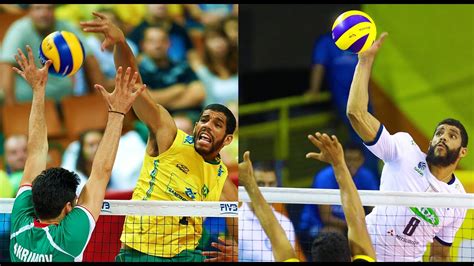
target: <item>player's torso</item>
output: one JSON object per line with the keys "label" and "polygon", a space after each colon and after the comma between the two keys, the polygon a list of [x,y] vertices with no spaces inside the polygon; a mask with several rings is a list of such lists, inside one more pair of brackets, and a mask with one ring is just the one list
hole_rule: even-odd
{"label": "player's torso", "polygon": [[[195,151],[192,137],[179,131],[176,140],[168,151],[156,157],[145,156],[139,179],[131,200],[191,201],[218,201],[227,175],[227,169],[219,159],[215,162],[207,162]],[[185,249],[194,249],[202,234],[203,217],[153,216],[127,216],[125,223],[122,239],[128,245],[147,254],[164,257],[171,257]],[[143,240],[134,246],[133,239],[138,235]]]}
{"label": "player's torso", "polygon": [[[432,242],[434,237],[438,234],[445,224],[449,224],[454,217],[460,217],[459,210],[451,208],[431,208],[420,206],[413,206],[409,207],[399,206],[376,206],[372,213],[368,215],[366,220],[372,240],[377,252],[377,259],[381,261],[413,261],[420,260],[426,249],[426,245]],[[452,186],[437,180],[430,172],[426,159],[426,155],[414,148],[407,150],[405,159],[395,162],[386,164],[383,169],[382,174],[380,191],[432,192],[449,193],[455,194],[460,193],[464,193],[458,182]]]}

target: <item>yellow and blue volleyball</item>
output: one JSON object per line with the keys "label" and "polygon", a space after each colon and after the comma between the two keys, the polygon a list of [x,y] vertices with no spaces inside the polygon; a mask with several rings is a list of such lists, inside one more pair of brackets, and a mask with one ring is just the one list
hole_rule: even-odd
{"label": "yellow and blue volleyball", "polygon": [[81,67],[85,58],[85,52],[82,44],[78,37],[73,33],[66,31],[55,31],[44,38],[39,49],[40,60],[44,64],[47,60],[51,60],[53,62],[48,72],[62,76],[70,76],[76,73]]}
{"label": "yellow and blue volleyball", "polygon": [[357,53],[367,50],[374,43],[376,36],[376,25],[370,16],[361,11],[356,10],[353,10],[342,13],[334,22],[332,29],[332,37],[337,47],[342,50]]}

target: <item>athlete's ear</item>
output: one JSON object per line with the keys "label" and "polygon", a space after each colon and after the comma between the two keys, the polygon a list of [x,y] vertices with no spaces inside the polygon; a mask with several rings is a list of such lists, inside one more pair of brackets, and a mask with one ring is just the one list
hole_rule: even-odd
{"label": "athlete's ear", "polygon": [[468,152],[468,151],[467,147],[461,147],[459,154],[459,157],[462,158],[466,156],[467,156]]}
{"label": "athlete's ear", "polygon": [[225,146],[230,144],[232,142],[233,138],[233,134],[227,134],[224,141],[223,145]]}
{"label": "athlete's ear", "polygon": [[198,122],[195,122],[193,129],[193,136],[195,133]]}

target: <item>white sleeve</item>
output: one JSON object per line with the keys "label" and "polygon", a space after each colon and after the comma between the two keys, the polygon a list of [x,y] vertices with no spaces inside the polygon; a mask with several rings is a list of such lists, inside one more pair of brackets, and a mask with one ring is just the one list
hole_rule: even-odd
{"label": "white sleeve", "polygon": [[391,135],[382,124],[381,124],[374,141],[365,143],[364,144],[372,153],[380,159],[386,162],[396,161],[403,153],[406,148],[410,145],[416,145],[411,137],[408,133],[401,132]]}
{"label": "white sleeve", "polygon": [[436,234],[435,239],[439,242],[445,246],[451,246],[454,240],[455,236],[457,232],[461,226],[465,218],[466,214],[466,210],[464,209],[456,209],[454,213],[454,217],[445,217],[446,221],[440,231]]}

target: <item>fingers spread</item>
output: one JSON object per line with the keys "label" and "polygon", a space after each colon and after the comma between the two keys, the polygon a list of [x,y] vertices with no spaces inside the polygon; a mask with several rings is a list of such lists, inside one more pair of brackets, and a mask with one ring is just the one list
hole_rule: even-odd
{"label": "fingers spread", "polygon": [[26,48],[28,56],[28,60],[29,64],[34,64],[34,58],[32,50],[30,46],[28,45],[26,45]]}
{"label": "fingers spread", "polygon": [[317,159],[315,160],[320,160],[321,156],[321,153],[311,152],[306,154],[306,158]]}
{"label": "fingers spread", "polygon": [[106,98],[108,93],[107,92],[105,88],[102,85],[96,84],[93,86],[102,93],[101,94],[105,97],[103,98]]}
{"label": "fingers spread", "polygon": [[124,78],[124,84],[128,85],[129,83],[131,71],[131,68],[129,67],[127,67]]}
{"label": "fingers spread", "polygon": [[102,19],[106,19],[106,16],[100,13],[96,12],[92,12],[92,14],[98,18]]}
{"label": "fingers spread", "polygon": [[49,69],[50,65],[51,67],[52,61],[51,60],[47,60],[42,69],[47,69],[45,70]]}
{"label": "fingers spread", "polygon": [[138,78],[138,72],[134,72],[134,73],[131,80],[130,81],[128,85],[129,89],[132,90]]}
{"label": "fingers spread", "polygon": [[[320,140],[319,140],[315,137],[312,135],[308,135],[308,138],[313,144],[314,145],[320,149],[321,149],[322,144]],[[318,134],[317,132],[316,134]]]}
{"label": "fingers spread", "polygon": [[123,67],[122,69],[121,65],[117,70],[116,74],[116,78],[115,83],[116,81],[116,86],[120,84],[121,84],[122,78]]}
{"label": "fingers spread", "polygon": [[23,75],[23,72],[17,68],[16,67],[12,67],[12,68],[15,72],[21,76]]}

